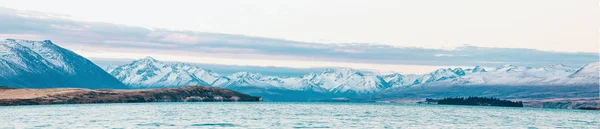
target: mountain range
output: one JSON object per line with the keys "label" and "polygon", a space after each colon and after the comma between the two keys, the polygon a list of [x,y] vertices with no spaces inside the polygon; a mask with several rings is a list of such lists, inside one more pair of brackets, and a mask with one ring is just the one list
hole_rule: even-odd
{"label": "mountain range", "polygon": [[358,70],[347,68],[333,68],[327,69],[321,72],[310,73],[303,76],[293,77],[264,76],[259,73],[240,72],[229,75],[220,75],[210,70],[200,68],[191,64],[175,62],[162,62],[150,57],[146,57],[121,66],[110,66],[105,70],[124,83],[134,88],[150,88],[177,87],[189,85],[207,85],[228,88],[252,87],[254,88],[301,91],[306,91],[337,94],[368,94],[395,88],[410,87],[437,86],[467,86],[472,85],[483,86],[487,85],[492,86],[551,86],[574,85],[599,85],[599,79],[598,75],[600,62],[591,63],[579,69],[559,64],[546,66],[537,68],[509,65],[504,65],[489,70],[479,66],[467,69],[457,68],[451,68],[439,69],[430,73],[422,75],[407,74],[407,75],[397,73],[382,75],[367,71]]}

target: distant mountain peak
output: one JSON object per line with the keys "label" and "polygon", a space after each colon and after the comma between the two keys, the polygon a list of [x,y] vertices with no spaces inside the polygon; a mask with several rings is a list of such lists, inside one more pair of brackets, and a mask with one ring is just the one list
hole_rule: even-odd
{"label": "distant mountain peak", "polygon": [[487,72],[485,69],[485,68],[479,66],[475,66],[477,67],[473,68],[471,72],[475,73],[480,72]]}
{"label": "distant mountain peak", "polygon": [[560,69],[570,68],[572,68],[568,66],[563,64],[552,64],[550,65],[545,66],[542,68]]}
{"label": "distant mountain peak", "polygon": [[402,77],[405,75],[398,73],[390,73],[392,74],[382,75],[385,77]]}
{"label": "distant mountain peak", "polygon": [[105,68],[105,72],[106,71],[109,73],[115,69],[116,67],[117,69],[117,65],[111,65],[113,64],[105,66],[104,70]]}
{"label": "distant mountain peak", "polygon": [[509,64],[505,64],[500,66],[497,68],[502,68],[513,67],[517,67],[515,65]]}
{"label": "distant mountain peak", "polygon": [[461,68],[456,68],[452,70],[454,73],[460,76],[462,76],[466,75],[465,71]]}
{"label": "distant mountain peak", "polygon": [[420,83],[425,83],[432,82],[449,79],[458,78],[467,74],[461,69],[463,68],[454,68],[456,69],[447,68],[445,69],[441,68],[424,76],[421,80],[423,81],[416,80]]}
{"label": "distant mountain peak", "polygon": [[18,43],[22,45],[31,47],[36,45],[40,46],[38,45],[48,45],[57,46],[50,40],[35,41],[33,40],[17,39],[12,38],[8,38],[4,41],[7,42],[14,42]]}
{"label": "distant mountain peak", "polygon": [[231,78],[253,78],[260,77],[263,75],[259,73],[245,72],[235,72],[237,73],[233,73],[230,77]]}
{"label": "distant mountain peak", "polygon": [[596,62],[588,64],[581,68],[571,75],[568,77],[585,77],[600,78],[600,62]]}
{"label": "distant mountain peak", "polygon": [[139,59],[142,60],[149,60],[156,61],[156,59],[150,56],[146,56],[146,57]]}
{"label": "distant mountain peak", "polygon": [[153,63],[160,62],[152,57],[148,56],[145,57],[134,61],[135,62],[140,62],[149,63]]}
{"label": "distant mountain peak", "polygon": [[324,72],[330,72],[328,73],[335,72],[352,72],[357,71],[357,70],[350,68],[328,68],[323,71]]}
{"label": "distant mountain peak", "polygon": [[220,75],[209,70],[206,70],[194,65],[177,62],[162,62],[151,57],[146,57],[133,61],[132,63],[116,67],[110,73],[126,84],[135,87],[175,87],[193,85],[200,85],[204,86],[217,85],[229,80],[228,78],[220,76]]}
{"label": "distant mountain peak", "polygon": [[559,63],[557,64],[550,65],[548,66],[557,67],[569,67],[563,64]]}
{"label": "distant mountain peak", "polygon": [[328,68],[318,74],[335,74],[337,76],[351,76],[351,75],[366,76],[368,73],[369,75],[372,73],[368,72],[362,71],[350,68]]}
{"label": "distant mountain peak", "polygon": [[506,72],[522,72],[533,68],[529,67],[526,67],[513,65],[511,64],[506,64],[508,65],[504,65],[497,67],[495,71]]}
{"label": "distant mountain peak", "polygon": [[431,73],[433,74],[437,74],[449,72],[453,72],[454,71],[450,68],[442,68],[438,69]]}

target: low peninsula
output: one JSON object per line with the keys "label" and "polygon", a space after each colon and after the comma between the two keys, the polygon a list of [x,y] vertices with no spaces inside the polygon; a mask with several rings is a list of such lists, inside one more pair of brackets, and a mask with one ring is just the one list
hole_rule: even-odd
{"label": "low peninsula", "polygon": [[0,106],[29,105],[63,104],[77,104],[100,103],[130,103],[153,102],[255,102],[262,101],[261,97],[252,96],[234,91],[216,87],[200,86],[186,86],[188,87],[176,88],[150,89],[138,90],[115,90],[101,89],[95,90],[79,88],[46,88],[40,89],[18,88],[12,88],[4,87],[0,88]]}
{"label": "low peninsula", "polygon": [[449,98],[437,99],[433,99],[427,98],[426,101],[428,103],[444,105],[461,105],[480,106],[491,106],[512,107],[523,107],[523,102],[519,101],[502,100],[497,98],[477,97],[457,97],[453,98]]}

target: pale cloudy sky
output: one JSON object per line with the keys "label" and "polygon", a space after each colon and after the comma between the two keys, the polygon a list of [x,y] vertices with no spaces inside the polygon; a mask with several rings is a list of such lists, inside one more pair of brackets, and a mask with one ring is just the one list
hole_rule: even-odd
{"label": "pale cloudy sky", "polygon": [[196,0],[192,1],[112,0],[93,1],[67,0],[40,1],[32,0],[1,0],[0,6],[5,8],[2,13],[5,22],[1,23],[0,38],[50,39],[62,46],[73,50],[87,57],[96,58],[139,58],[145,56],[153,56],[160,60],[183,61],[201,63],[265,66],[305,67],[328,67],[335,66],[361,68],[371,68],[412,73],[424,73],[440,67],[451,67],[480,65],[489,66],[505,64],[536,65],[546,65],[554,63],[564,63],[577,66],[598,60],[600,45],[598,0],[443,0],[378,0],[374,1],[366,0],[230,0],[212,1]]}

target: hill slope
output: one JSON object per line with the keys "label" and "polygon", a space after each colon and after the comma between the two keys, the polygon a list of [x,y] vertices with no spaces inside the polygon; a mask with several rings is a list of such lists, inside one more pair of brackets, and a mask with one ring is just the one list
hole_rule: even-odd
{"label": "hill slope", "polygon": [[12,39],[6,39],[0,43],[0,85],[3,85],[18,88],[45,88],[58,87],[89,88],[93,89],[102,88],[109,88],[124,89],[129,87],[124,85],[118,80],[90,61],[83,57],[71,51],[58,46],[54,44],[49,40],[41,41],[35,41]]}

